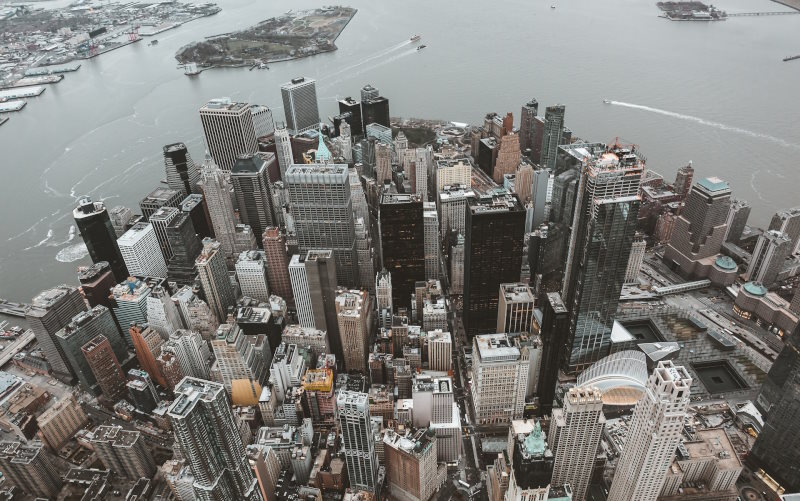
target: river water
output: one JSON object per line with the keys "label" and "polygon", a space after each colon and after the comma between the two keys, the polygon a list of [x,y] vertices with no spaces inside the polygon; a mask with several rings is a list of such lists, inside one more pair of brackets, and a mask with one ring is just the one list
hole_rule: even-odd
{"label": "river water", "polygon": [[[782,63],[782,57],[800,52],[800,15],[732,18],[718,23],[671,22],[657,17],[655,2],[636,0],[504,0],[498,3],[467,0],[348,1],[359,11],[337,41],[339,51],[270,66],[271,70],[222,69],[187,78],[173,58],[177,48],[206,36],[240,29],[287,10],[319,7],[321,3],[308,0],[219,0],[223,12],[158,35],[158,46],[147,46],[148,39],[84,62],[82,68],[34,99],[0,129],[0,212],[0,297],[26,302],[42,288],[59,283],[77,283],[75,267],[88,261],[79,248],[80,236],[71,231],[71,211],[81,194],[132,207],[164,177],[161,146],[183,140],[197,161],[204,155],[198,109],[207,99],[224,96],[272,106],[277,120],[282,118],[279,85],[297,75],[316,77],[322,116],[335,114],[337,97],[358,96],[361,85],[371,83],[390,99],[392,115],[479,123],[486,111],[513,112],[518,121],[519,106],[534,96],[542,107],[559,102],[566,104],[566,123],[580,137],[595,141],[620,141],[637,144],[648,158],[648,166],[671,180],[676,169],[691,159],[700,176],[718,175],[731,183],[735,195],[753,203],[752,223],[764,225],[776,209],[797,204],[800,145],[800,61]],[[730,12],[788,10],[767,0],[726,0],[717,6]],[[404,41],[418,32],[428,47],[419,53]],[[603,105],[604,97],[616,103]]]}

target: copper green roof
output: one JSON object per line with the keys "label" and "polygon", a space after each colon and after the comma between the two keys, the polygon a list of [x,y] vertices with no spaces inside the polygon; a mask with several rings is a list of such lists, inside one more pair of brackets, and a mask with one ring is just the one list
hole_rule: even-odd
{"label": "copper green roof", "polygon": [[716,258],[715,263],[716,266],[724,270],[730,270],[732,271],[737,269],[738,267],[733,259],[727,256],[720,256]]}
{"label": "copper green roof", "polygon": [[752,295],[757,296],[763,296],[767,294],[767,289],[761,283],[755,282],[748,282],[743,286],[745,291]]}

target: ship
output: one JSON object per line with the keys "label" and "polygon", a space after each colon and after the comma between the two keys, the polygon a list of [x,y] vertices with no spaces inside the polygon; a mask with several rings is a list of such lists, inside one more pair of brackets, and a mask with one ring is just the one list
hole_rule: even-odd
{"label": "ship", "polygon": [[197,64],[192,62],[193,63],[187,63],[184,67],[184,74],[188,76],[192,76],[200,74],[201,70],[198,69]]}
{"label": "ship", "polygon": [[425,46],[427,45],[421,45],[415,50],[419,51],[427,47]]}
{"label": "ship", "polygon": [[153,39],[150,43],[149,45],[152,46],[157,45],[159,43],[157,39]]}
{"label": "ship", "polygon": [[796,55],[794,56],[790,56],[783,58],[783,62],[786,62],[798,59],[800,59],[800,55]]}
{"label": "ship", "polygon": [[410,38],[411,43],[412,42],[416,42],[420,40],[421,38],[421,36],[419,35],[415,35]]}
{"label": "ship", "polygon": [[553,3],[550,7],[552,9],[556,9],[556,7]]}
{"label": "ship", "polygon": [[603,99],[603,103],[607,104],[611,104],[611,101],[607,99]]}

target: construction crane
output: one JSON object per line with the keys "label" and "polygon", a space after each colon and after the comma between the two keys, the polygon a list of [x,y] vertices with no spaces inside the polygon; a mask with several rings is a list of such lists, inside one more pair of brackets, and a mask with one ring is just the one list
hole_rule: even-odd
{"label": "construction crane", "polygon": [[140,40],[139,31],[140,25],[135,25],[137,26],[133,26],[127,31],[128,37],[130,42],[135,42],[139,40]]}

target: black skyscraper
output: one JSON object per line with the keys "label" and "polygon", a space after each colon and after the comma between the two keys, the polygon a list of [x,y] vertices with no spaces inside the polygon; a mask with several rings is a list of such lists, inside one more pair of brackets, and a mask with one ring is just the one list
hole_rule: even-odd
{"label": "black skyscraper", "polygon": [[269,164],[276,163],[276,156],[271,153],[260,153],[256,155],[243,155],[238,157],[230,173],[231,179],[238,204],[242,222],[251,226],[260,247],[262,234],[266,228],[273,225],[273,206],[269,173]]}
{"label": "black skyscraper", "polygon": [[390,120],[389,101],[386,97],[379,96],[379,97],[362,101],[361,105],[362,111],[362,121],[365,127],[372,123],[377,123],[386,127],[391,127]]}
{"label": "black skyscraper", "polygon": [[538,387],[539,406],[537,414],[541,416],[550,416],[552,410],[559,369],[566,352],[569,335],[569,315],[559,293],[548,293],[542,307],[542,323],[540,329],[540,336],[542,343],[542,358],[540,367]]}
{"label": "black skyscraper", "polygon": [[77,227],[86,245],[93,263],[104,261],[108,262],[117,283],[124,281],[128,276],[128,271],[118,246],[115,232],[106,209],[102,202],[94,202],[88,197],[83,197],[78,201],[78,206],[73,212]]}
{"label": "black skyscraper", "polygon": [[499,297],[498,292],[501,283],[511,283],[520,281],[523,248],[524,226],[526,214],[517,197],[501,189],[477,199],[469,198],[466,213],[466,229],[464,263],[464,300],[463,307],[465,328],[470,339],[477,334],[491,333],[495,330]]}
{"label": "black skyscraper", "polygon": [[201,240],[206,237],[213,238],[215,237],[206,202],[203,194],[191,194],[182,201],[180,207],[181,211],[189,214],[196,233]]}
{"label": "black skyscraper", "polygon": [[181,191],[185,195],[198,192],[198,183],[200,180],[200,175],[199,170],[192,159],[184,143],[175,143],[163,147],[163,151],[167,181],[170,188],[177,191]]}
{"label": "black skyscraper", "polygon": [[756,400],[756,405],[765,419],[765,424],[753,446],[751,455],[755,462],[790,492],[800,491],[800,420],[800,326],[797,326],[771,368]]}
{"label": "black skyscraper", "polygon": [[[345,119],[351,128],[351,136],[358,136],[363,135],[364,131],[362,119],[361,107],[361,103],[350,97],[348,97],[339,101],[339,112],[341,116],[348,112],[351,114],[349,119]],[[336,134],[340,133],[337,129]]]}
{"label": "black skyscraper", "polygon": [[181,212],[167,224],[165,230],[167,239],[173,254],[168,263],[168,278],[180,285],[192,285],[196,276],[196,270],[195,261],[202,251],[202,243],[195,230],[191,219],[188,213]]}
{"label": "black skyscraper", "polygon": [[108,263],[101,261],[89,267],[83,267],[78,270],[78,276],[84,296],[90,307],[101,305],[105,306],[110,309],[113,308],[115,301],[111,297],[109,292],[117,283]]}
{"label": "black skyscraper", "polygon": [[379,213],[379,220],[381,247],[382,266],[392,274],[392,300],[395,307],[410,307],[412,294],[415,290],[416,282],[425,278],[423,203],[418,195],[388,193],[384,192],[381,199]]}

